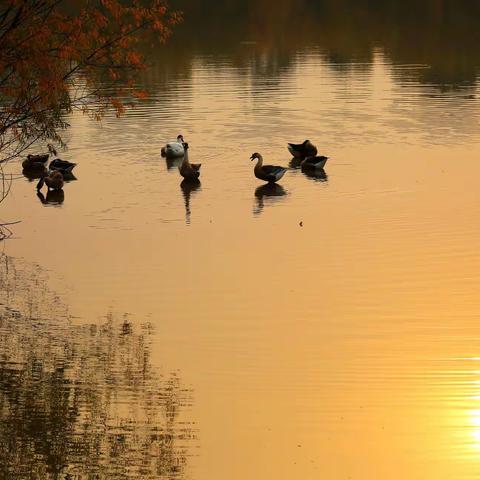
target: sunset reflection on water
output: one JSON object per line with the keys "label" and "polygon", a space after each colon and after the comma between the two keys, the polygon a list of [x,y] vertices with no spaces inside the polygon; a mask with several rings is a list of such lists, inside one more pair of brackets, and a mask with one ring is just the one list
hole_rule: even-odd
{"label": "sunset reflection on water", "polygon": [[[477,478],[480,466],[479,445],[480,280],[478,190],[480,143],[477,49],[472,42],[460,49],[476,23],[467,13],[449,25],[456,38],[435,37],[446,18],[430,1],[432,24],[417,28],[427,13],[422,8],[418,18],[390,16],[392,1],[365,18],[354,5],[348,17],[332,13],[332,2],[321,2],[323,17],[308,17],[323,28],[296,32],[273,23],[251,23],[254,7],[226,28],[207,18],[203,34],[186,22],[166,51],[151,57],[153,67],[138,81],[151,95],[120,120],[109,116],[100,124],[78,114],[72,115],[65,158],[77,161],[78,181],[69,183],[54,208],[46,208],[27,179],[16,181],[13,194],[4,205],[10,219],[23,219],[5,248],[8,255],[45,268],[49,285],[63,300],[77,323],[102,323],[106,312],[133,315],[152,324],[150,360],[155,367],[179,372],[196,396],[191,408],[200,445],[187,461],[191,478],[359,478],[458,480]],[[182,186],[177,164],[160,157],[161,146],[181,133],[190,144],[190,161],[202,163],[200,186]],[[311,138],[328,160],[324,173],[310,178],[293,165],[285,143]],[[277,187],[266,187],[253,176],[250,155],[261,151],[267,162],[291,167]],[[275,16],[290,20],[294,4],[284,1]]]}

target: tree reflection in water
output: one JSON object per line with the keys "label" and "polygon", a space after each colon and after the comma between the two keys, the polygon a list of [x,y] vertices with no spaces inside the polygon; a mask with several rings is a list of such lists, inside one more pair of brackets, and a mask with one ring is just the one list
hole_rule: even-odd
{"label": "tree reflection in water", "polygon": [[[123,323],[110,314],[102,325],[72,325],[60,300],[49,292],[40,271],[26,274],[4,255],[0,263],[0,479],[165,479],[182,478],[185,473],[189,449],[194,438],[193,427],[182,415],[191,403],[191,391],[183,386],[176,372],[161,377],[150,362],[150,335],[148,326],[137,329],[125,319]],[[52,311],[50,318],[44,314]]]}

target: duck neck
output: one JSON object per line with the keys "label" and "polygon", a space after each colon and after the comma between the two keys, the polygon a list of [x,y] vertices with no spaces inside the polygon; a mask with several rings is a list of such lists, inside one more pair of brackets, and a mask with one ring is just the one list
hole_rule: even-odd
{"label": "duck neck", "polygon": [[189,164],[188,149],[185,149],[183,158],[183,162],[181,162],[185,165],[188,165]]}
{"label": "duck neck", "polygon": [[258,154],[257,159],[257,163],[255,167],[256,168],[261,168],[263,164],[263,158],[261,154]]}

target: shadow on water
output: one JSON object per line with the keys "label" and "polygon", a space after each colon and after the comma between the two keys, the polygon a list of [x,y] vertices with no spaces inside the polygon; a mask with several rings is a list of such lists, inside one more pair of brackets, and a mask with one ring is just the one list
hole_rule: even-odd
{"label": "shadow on water", "polygon": [[281,185],[274,183],[267,183],[256,188],[254,193],[256,201],[253,211],[253,215],[260,215],[264,208],[266,203],[270,203],[271,204],[276,203],[282,199],[280,198],[287,195],[286,191]]}
{"label": "shadow on water", "polygon": [[192,194],[201,188],[201,184],[200,180],[196,179],[194,180],[183,180],[180,185],[182,192],[184,200],[185,208],[185,220],[187,225],[190,225],[191,209],[190,203]]}
{"label": "shadow on water", "polygon": [[189,448],[194,437],[191,423],[183,419],[183,413],[191,404],[191,391],[184,387],[176,371],[161,377],[150,361],[151,334],[149,325],[134,325],[125,318],[122,322],[109,314],[102,324],[72,325],[69,320],[68,309],[45,285],[46,280],[39,268],[25,273],[24,266],[4,255],[0,259],[0,454],[0,478],[29,480],[38,479],[179,479],[185,476]]}

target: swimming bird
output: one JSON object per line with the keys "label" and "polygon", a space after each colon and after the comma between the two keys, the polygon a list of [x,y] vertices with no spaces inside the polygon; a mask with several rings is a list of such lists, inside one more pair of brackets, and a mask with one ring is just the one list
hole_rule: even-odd
{"label": "swimming bird", "polygon": [[168,143],[161,149],[161,155],[165,157],[170,158],[180,157],[184,155],[185,151],[185,146],[188,145],[184,140],[183,136],[181,134],[177,136],[177,141]]}
{"label": "swimming bird", "polygon": [[254,168],[254,173],[256,177],[262,180],[266,181],[270,183],[274,183],[278,181],[283,177],[287,170],[285,167],[268,165],[263,165],[263,156],[257,152],[252,154],[250,158],[252,161],[257,158],[257,163]]}
{"label": "swimming bird", "polygon": [[47,144],[47,146],[49,153],[45,154],[29,154],[26,159],[22,163],[22,167],[25,169],[40,168],[44,166],[48,160],[50,155],[51,154],[55,156],[57,155],[57,151],[51,144]]}
{"label": "swimming bird", "polygon": [[41,178],[37,185],[37,191],[41,190],[44,184],[47,186],[48,190],[61,190],[64,185],[64,178],[61,172],[57,171],[53,171],[46,175]]}
{"label": "swimming bird", "polygon": [[288,147],[287,147],[289,151],[294,157],[299,158],[313,157],[317,155],[317,150],[316,146],[312,144],[310,140],[306,139],[303,143],[299,144],[288,143]]}
{"label": "swimming bird", "polygon": [[316,156],[314,157],[309,157],[305,159],[301,162],[301,166],[303,170],[312,169],[310,170],[317,169],[323,169],[328,159],[328,157],[324,156]]}
{"label": "swimming bird", "polygon": [[57,159],[52,160],[49,165],[49,170],[59,171],[63,174],[64,173],[71,172],[73,169],[77,164],[57,158]]}
{"label": "swimming bird", "polygon": [[45,166],[43,165],[48,161],[49,155],[50,154],[45,154],[35,155],[29,154],[26,159],[22,162],[22,167],[25,169],[41,168]]}
{"label": "swimming bird", "polygon": [[200,172],[201,164],[190,164],[188,156],[188,144],[185,144],[184,152],[185,150],[183,161],[179,169],[180,174],[187,180],[196,180],[200,177]]}

